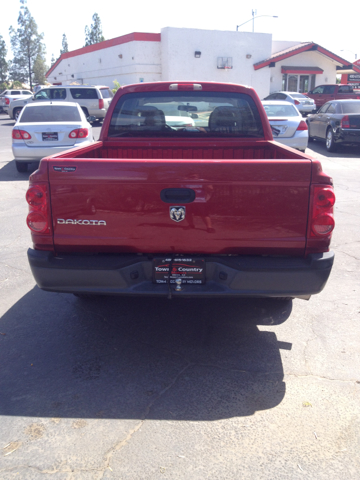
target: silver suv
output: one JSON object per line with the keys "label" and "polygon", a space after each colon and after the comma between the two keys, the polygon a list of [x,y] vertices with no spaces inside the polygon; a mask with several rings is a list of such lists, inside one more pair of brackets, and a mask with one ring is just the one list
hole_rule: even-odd
{"label": "silver suv", "polygon": [[16,100],[11,103],[9,107],[8,113],[11,118],[17,119],[24,105],[30,102],[38,102],[51,100],[73,102],[78,103],[84,112],[86,117],[95,117],[98,119],[103,119],[108,109],[110,103],[113,97],[113,94],[109,87],[105,86],[71,85],[62,85],[60,86],[52,86],[41,89],[34,95],[29,98]]}

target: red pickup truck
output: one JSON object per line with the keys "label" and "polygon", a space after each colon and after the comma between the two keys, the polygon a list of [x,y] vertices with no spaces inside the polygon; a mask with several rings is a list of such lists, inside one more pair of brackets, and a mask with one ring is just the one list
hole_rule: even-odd
{"label": "red pickup truck", "polygon": [[314,99],[317,109],[318,109],[324,104],[329,101],[335,100],[348,99],[360,99],[360,92],[354,91],[352,85],[334,84],[326,84],[317,86],[314,90],[308,92],[304,94],[310,98]]}
{"label": "red pickup truck", "polygon": [[228,296],[309,298],[323,289],[330,274],[334,258],[329,246],[334,225],[333,210],[335,199],[331,178],[323,173],[319,162],[297,151],[274,142],[268,120],[259,98],[253,89],[235,84],[158,82],[132,85],[119,89],[105,118],[99,141],[88,147],[80,148],[42,159],[39,169],[30,176],[30,185],[26,196],[29,207],[27,222],[32,234],[33,248],[28,250],[28,257],[33,275],[39,287],[47,291],[73,293],[79,296],[94,294],[215,297]]}

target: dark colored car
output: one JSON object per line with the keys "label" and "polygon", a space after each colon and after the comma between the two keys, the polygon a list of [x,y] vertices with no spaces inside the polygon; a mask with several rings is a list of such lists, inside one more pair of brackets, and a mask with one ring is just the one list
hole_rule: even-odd
{"label": "dark colored car", "polygon": [[325,103],[317,113],[309,116],[306,121],[308,125],[309,138],[309,142],[315,138],[325,140],[326,148],[329,152],[335,151],[338,145],[355,145],[360,146],[360,100],[336,100]]}

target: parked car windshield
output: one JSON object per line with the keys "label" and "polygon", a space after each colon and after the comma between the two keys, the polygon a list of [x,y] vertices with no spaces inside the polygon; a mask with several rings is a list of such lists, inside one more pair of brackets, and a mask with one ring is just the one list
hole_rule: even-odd
{"label": "parked car windshield", "polygon": [[343,113],[348,114],[354,113],[356,114],[360,114],[360,101],[358,100],[357,100],[353,102],[348,102],[341,104],[342,110]]}
{"label": "parked car windshield", "polygon": [[278,105],[274,104],[275,105],[264,105],[264,108],[268,118],[275,117],[295,117],[299,116],[299,112],[297,110],[292,104],[286,105],[281,105],[283,104]]}
{"label": "parked car windshield", "polygon": [[[185,92],[177,91],[175,92],[148,92],[130,93],[120,97],[112,115],[109,131],[109,137],[130,136],[185,137],[207,137],[212,136],[219,137],[264,137],[262,124],[258,110],[252,98],[245,94],[225,92]],[[173,117],[177,117],[176,123],[173,122]]]}
{"label": "parked car windshield", "polygon": [[39,122],[37,123],[60,122],[76,122],[81,121],[80,114],[77,107],[73,106],[57,105],[43,105],[41,106],[31,106],[25,107],[19,120],[19,123],[32,123]]}

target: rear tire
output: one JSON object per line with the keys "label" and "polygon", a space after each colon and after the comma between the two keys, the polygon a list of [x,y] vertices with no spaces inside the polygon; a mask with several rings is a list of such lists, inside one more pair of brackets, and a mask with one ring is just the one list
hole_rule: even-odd
{"label": "rear tire", "polygon": [[18,172],[22,173],[27,172],[28,167],[28,163],[17,161],[16,162],[16,168]]}
{"label": "rear tire", "polygon": [[326,133],[326,148],[328,152],[335,152],[336,150],[336,145],[334,141],[334,137],[333,132],[331,128],[328,128],[327,132]]}
{"label": "rear tire", "polygon": [[13,113],[15,121],[17,121],[22,109],[20,108],[16,108]]}
{"label": "rear tire", "polygon": [[308,142],[312,142],[314,139],[314,138],[310,136],[310,126],[308,122],[306,122],[308,127]]}

